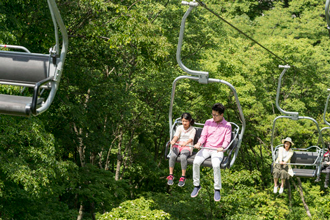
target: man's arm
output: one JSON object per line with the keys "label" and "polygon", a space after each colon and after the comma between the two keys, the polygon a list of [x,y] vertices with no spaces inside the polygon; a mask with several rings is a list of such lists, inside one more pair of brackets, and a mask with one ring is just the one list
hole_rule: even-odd
{"label": "man's arm", "polygon": [[227,149],[229,144],[231,141],[231,134],[232,130],[231,125],[229,125],[226,131],[223,144],[222,143],[222,148]]}

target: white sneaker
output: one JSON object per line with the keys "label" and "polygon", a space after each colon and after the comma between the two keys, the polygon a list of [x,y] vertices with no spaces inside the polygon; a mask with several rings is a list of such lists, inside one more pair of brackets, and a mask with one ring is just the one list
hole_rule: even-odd
{"label": "white sneaker", "polygon": [[279,194],[282,194],[284,189],[285,188],[280,187]]}
{"label": "white sneaker", "polygon": [[276,194],[278,189],[279,188],[274,186],[274,188],[273,192]]}

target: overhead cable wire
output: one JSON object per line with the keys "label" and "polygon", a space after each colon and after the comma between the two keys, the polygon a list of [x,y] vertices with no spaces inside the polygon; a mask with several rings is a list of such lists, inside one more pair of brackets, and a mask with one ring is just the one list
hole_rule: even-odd
{"label": "overhead cable wire", "polygon": [[206,4],[199,0],[196,0],[199,4],[200,5],[210,12],[223,21],[243,35],[252,41],[257,44],[271,54],[278,59],[282,61],[287,64],[288,64],[285,60],[274,53],[262,45],[257,41],[253,39],[253,38],[249,36],[238,28],[233,25],[229,22],[223,18],[217,13],[212,10],[213,9],[208,8]]}

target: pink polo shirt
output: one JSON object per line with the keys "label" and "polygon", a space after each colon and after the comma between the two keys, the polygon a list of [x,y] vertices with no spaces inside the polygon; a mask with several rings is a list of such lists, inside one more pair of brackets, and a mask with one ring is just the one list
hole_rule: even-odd
{"label": "pink polo shirt", "polygon": [[231,129],[231,124],[229,123],[223,118],[223,120],[219,123],[217,123],[212,119],[207,120],[204,125],[201,135],[201,136],[198,142],[205,145],[204,146],[204,147],[217,148],[223,147],[225,149],[227,148],[231,140],[231,133],[232,127]]}

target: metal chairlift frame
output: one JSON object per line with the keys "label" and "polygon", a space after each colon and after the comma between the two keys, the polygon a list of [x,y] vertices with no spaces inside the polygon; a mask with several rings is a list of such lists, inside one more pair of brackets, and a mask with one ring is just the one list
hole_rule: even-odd
{"label": "metal chairlift frame", "polygon": [[[237,107],[239,111],[239,114],[242,125],[242,127],[238,136],[238,141],[235,152],[228,166],[229,169],[234,163],[236,158],[242,141],[246,125],[244,116],[238,97],[236,90],[230,83],[223,80],[217,79],[209,78],[209,73],[207,72],[191,70],[184,65],[181,60],[181,49],[184,35],[185,25],[186,20],[188,16],[193,9],[199,5],[196,1],[190,2],[182,1],[182,5],[189,5],[189,7],[182,19],[181,24],[179,37],[177,50],[176,57],[178,63],[182,70],[189,74],[195,75],[198,77],[192,76],[188,76],[186,75],[177,77],[173,82],[172,87],[171,98],[169,112],[169,120],[170,138],[172,141],[173,135],[172,129],[174,128],[172,115],[173,107],[175,92],[176,85],[179,80],[185,79],[189,79],[198,82],[202,84],[215,83],[220,83],[225,85],[229,87],[233,93],[236,101]],[[201,125],[205,124],[195,123]]]}
{"label": "metal chairlift frame", "polygon": [[[327,98],[327,100],[325,106],[323,117],[324,122],[327,126],[328,124],[328,127],[324,127],[321,129],[321,133],[326,130],[330,129],[330,124],[326,119],[326,115],[329,102],[330,97],[330,93]],[[324,171],[323,169],[322,173],[326,173],[325,169]],[[324,148],[323,155],[325,151],[325,150]],[[330,89],[327,90],[330,91]]]}
{"label": "metal chairlift frame", "polygon": [[317,146],[309,146],[311,147],[305,149],[299,148],[291,148],[294,150],[301,150],[306,151],[312,148],[316,148],[317,156],[317,157],[313,163],[307,163],[309,164],[301,163],[290,163],[290,165],[316,166],[316,170],[315,175],[311,176],[312,177],[317,177],[317,181],[318,181],[320,176],[321,170],[322,160],[324,149],[324,143],[320,128],[319,127],[318,122],[314,119],[310,117],[304,116],[299,116],[299,112],[289,112],[282,109],[279,105],[279,99],[282,79],[285,73],[290,67],[289,65],[283,65],[285,66],[280,65],[279,68],[284,68],[279,78],[278,83],[276,98],[276,106],[277,108],[283,115],[276,117],[273,122],[271,141],[271,146],[273,163],[275,163],[276,157],[276,150],[280,147],[284,145],[282,144],[279,145],[274,148],[273,141],[274,143],[274,134],[277,120],[283,118],[291,119],[292,120],[296,120],[305,119],[313,121],[317,128],[319,136],[319,143],[321,142],[323,148],[321,148]]}
{"label": "metal chairlift frame", "polygon": [[[8,51],[0,50],[0,59],[3,59],[2,64],[3,64],[2,68],[5,68],[2,73],[3,78],[0,78],[0,84],[17,86],[30,87],[34,88],[32,99],[30,101],[30,97],[6,95],[1,95],[0,103],[3,106],[0,112],[0,114],[6,114],[20,116],[38,115],[46,111],[50,106],[54,98],[58,88],[61,77],[66,55],[68,48],[68,38],[66,28],[61,17],[60,13],[54,0],[47,0],[54,27],[56,44],[53,48],[51,48],[49,54],[44,54],[32,53],[25,47],[13,45],[0,45],[0,47],[14,49],[20,49],[26,52]],[[46,100],[41,102],[42,99],[38,99],[40,88],[44,88],[51,89]],[[14,70],[15,66],[11,64],[17,62],[30,62],[31,69],[28,68],[24,69],[24,65],[20,66],[20,69]],[[60,51],[58,31],[59,27],[62,37],[62,46]],[[33,70],[37,70],[38,74],[41,75],[46,71],[45,76],[34,76]],[[34,80],[26,79],[30,76],[33,76]],[[8,59],[11,63],[6,66],[6,62]],[[35,68],[34,64],[39,64],[39,66]],[[23,75],[28,72],[31,74]],[[48,63],[49,67],[45,67]],[[26,105],[24,110],[24,105]]]}
{"label": "metal chairlift frame", "polygon": [[329,38],[330,36],[330,17],[329,10],[330,4],[330,0],[326,0],[325,9],[325,15],[327,23],[327,27],[329,34]]}

